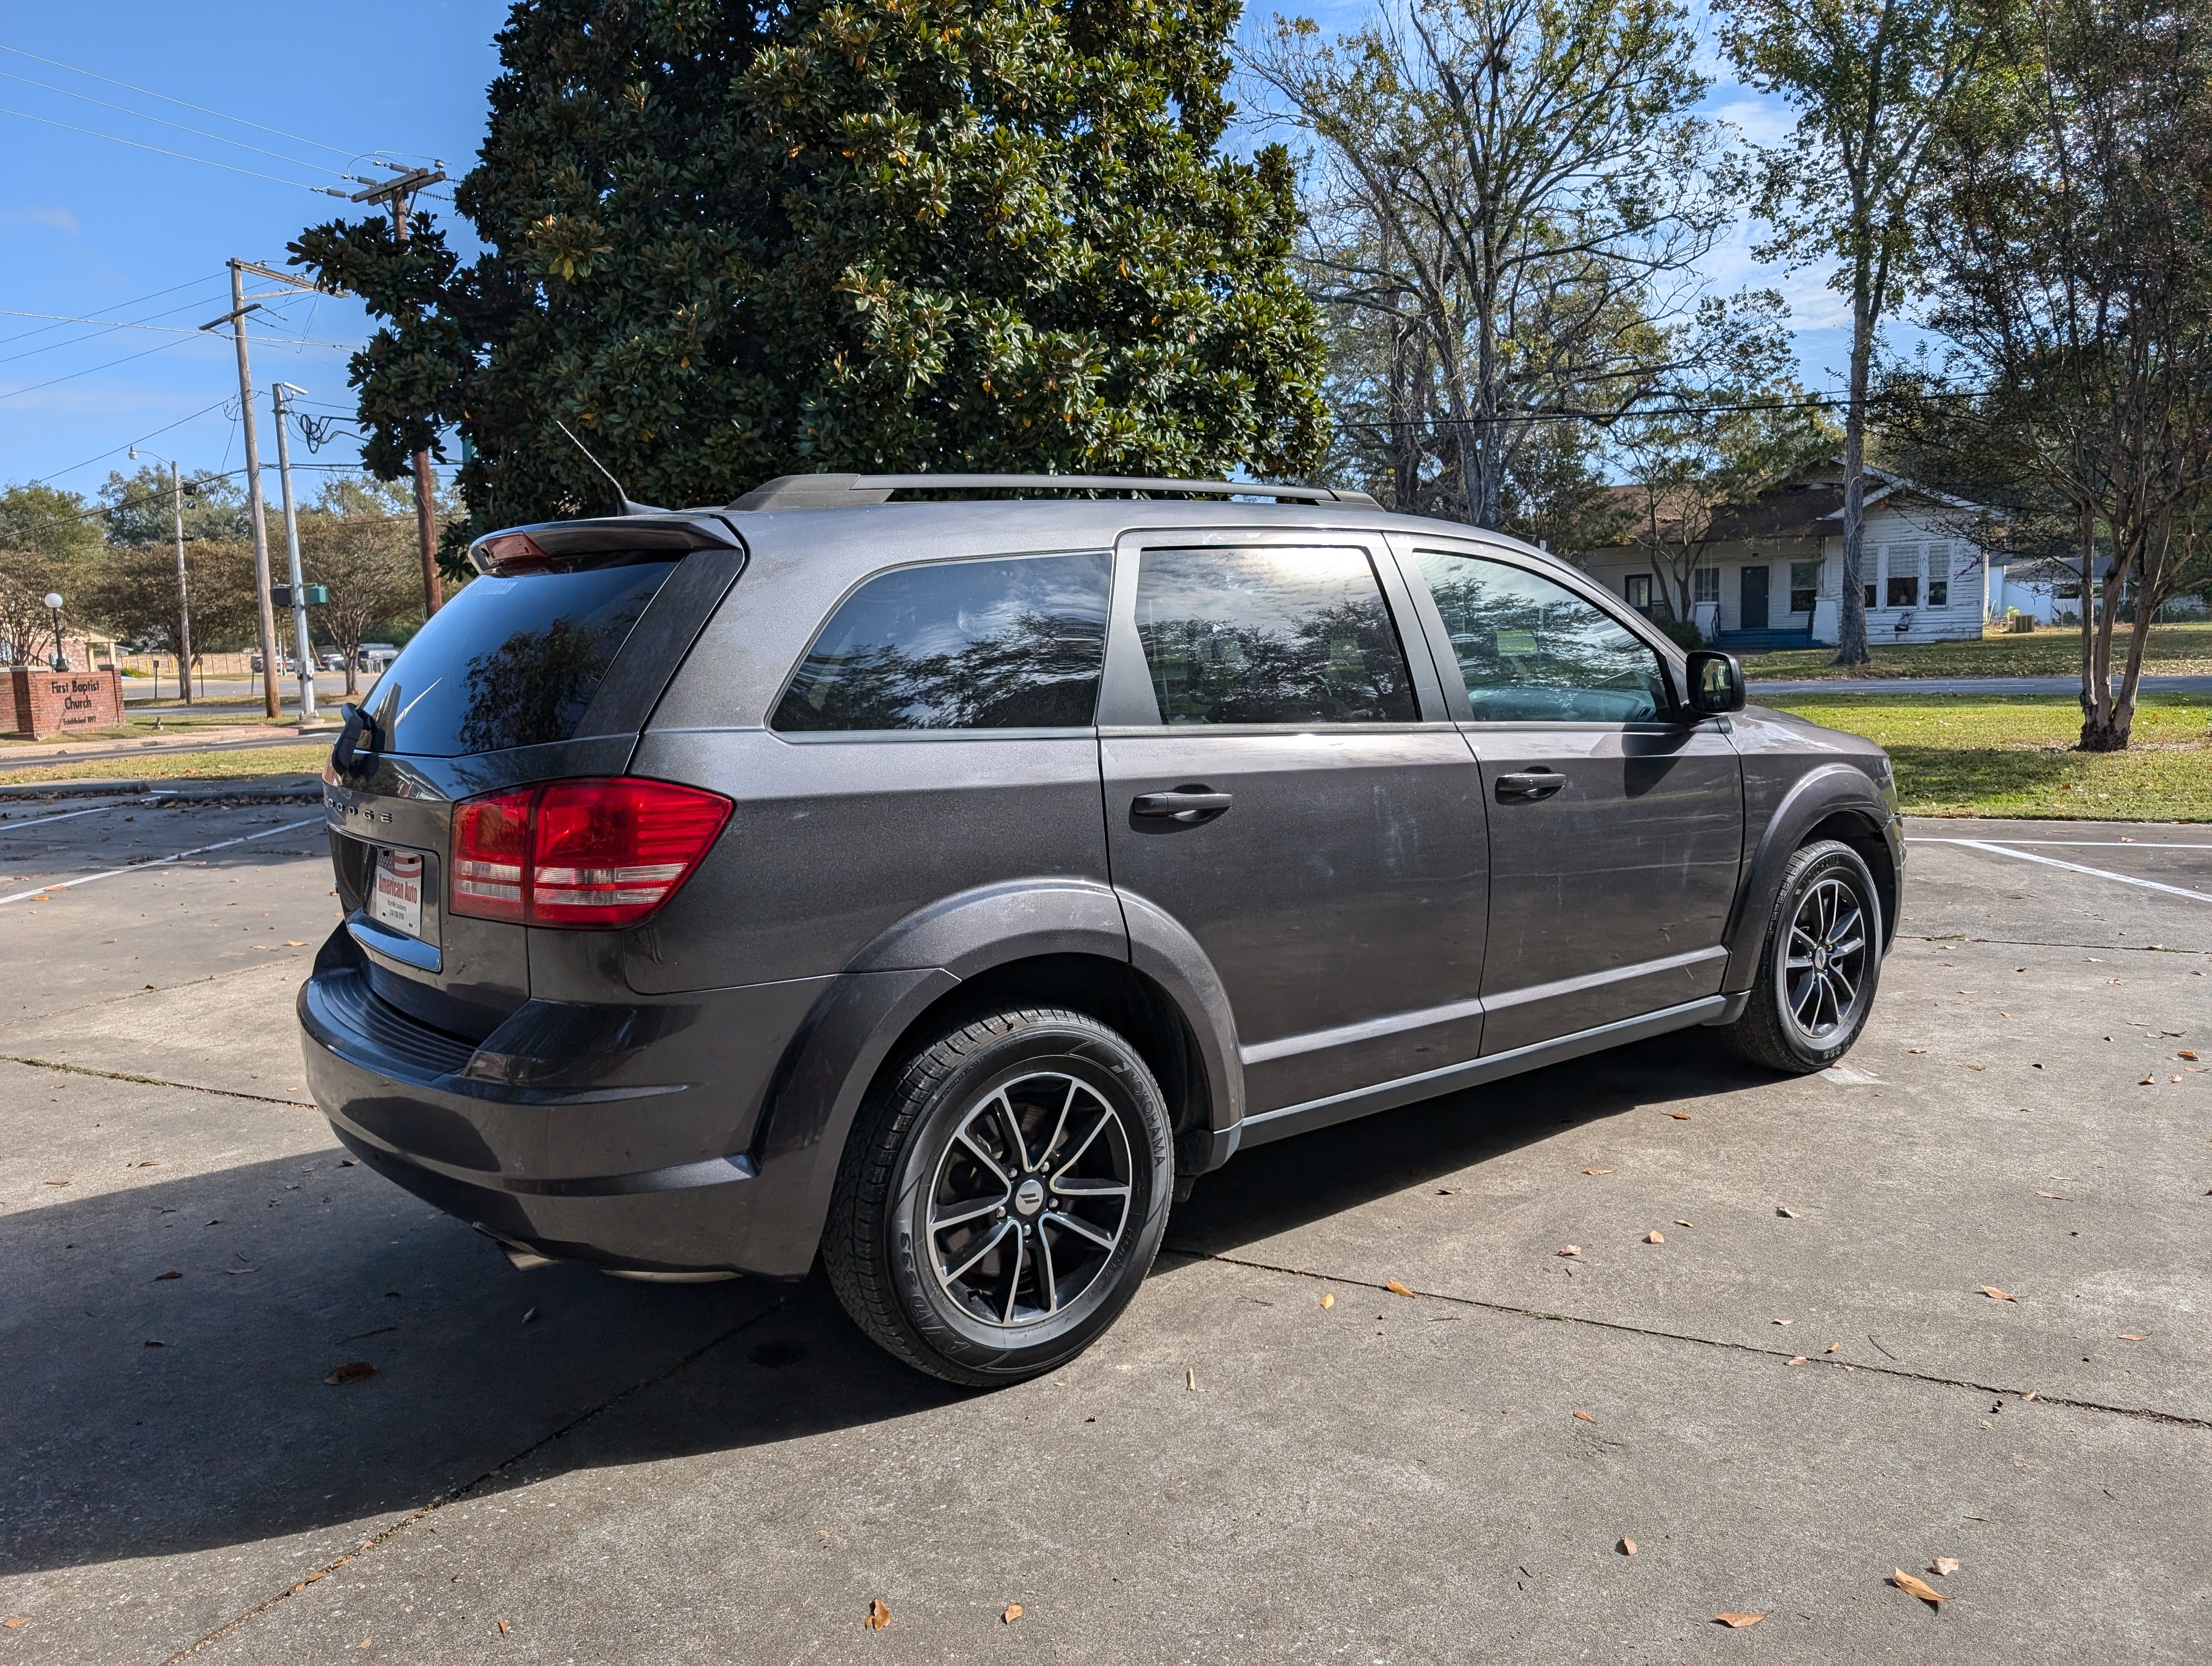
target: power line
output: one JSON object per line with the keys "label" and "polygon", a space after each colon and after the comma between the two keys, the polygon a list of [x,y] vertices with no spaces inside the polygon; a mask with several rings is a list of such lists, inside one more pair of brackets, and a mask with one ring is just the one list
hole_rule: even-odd
{"label": "power line", "polygon": [[120,444],[82,462],[35,478],[33,483],[50,483],[55,479],[113,455],[115,452],[130,449],[186,423],[221,408],[228,401],[219,400],[213,404],[135,439]]}
{"label": "power line", "polygon": [[79,376],[90,374],[185,344],[184,338],[159,344],[138,353],[96,367],[93,367],[29,386],[11,390],[0,395],[0,402],[75,379]]}
{"label": "power line", "polygon": [[[72,317],[0,309],[0,316],[53,319],[63,323],[102,325],[106,330],[133,329],[193,336],[201,332],[197,329],[144,323]],[[300,337],[270,337],[274,339],[337,348],[353,345],[343,343],[313,341],[303,336]],[[74,338],[79,341],[97,338],[92,336]],[[32,351],[51,350],[43,347]],[[53,344],[58,346],[73,344]]]}
{"label": "power line", "polygon": [[218,134],[191,127],[63,88],[0,70],[0,77],[15,80],[23,84],[76,99],[131,117],[267,156],[348,178],[342,170],[325,164],[318,164]]}
{"label": "power line", "polygon": [[64,70],[222,119],[265,132],[352,158],[377,153],[352,152],[226,113],[87,70],[13,46],[0,45],[0,50],[12,52]]}
{"label": "power line", "polygon": [[271,182],[281,183],[314,192],[343,198],[349,195],[332,187],[319,186],[175,151],[20,111],[0,107],[0,114],[10,115],[166,155],[192,161]]}
{"label": "power line", "polygon": [[[219,281],[214,277],[204,277],[167,288],[140,297],[117,304],[116,310],[126,309],[175,292],[180,289]],[[45,332],[55,326],[46,325],[0,338],[0,345]],[[180,306],[167,311],[183,311],[185,307]],[[26,313],[20,316],[46,316]],[[166,312],[153,316],[165,316]]]}

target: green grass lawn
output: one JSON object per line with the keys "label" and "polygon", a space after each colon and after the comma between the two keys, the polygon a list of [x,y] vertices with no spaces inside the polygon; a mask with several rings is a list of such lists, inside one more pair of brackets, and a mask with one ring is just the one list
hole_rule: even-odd
{"label": "green grass lawn", "polygon": [[2130,751],[2116,754],[2086,754],[2070,750],[2080,733],[2081,709],[2072,696],[1873,696],[1841,694],[1790,696],[1769,702],[1820,723],[1866,736],[1886,748],[1894,762],[1904,809],[1918,815],[2167,821],[2212,820],[2212,695],[2144,696],[2135,719]]}
{"label": "green grass lawn", "polygon": [[[1748,677],[1791,679],[1916,677],[2079,676],[2080,637],[2077,627],[2042,628],[2027,635],[1991,635],[1975,640],[1904,646],[1872,645],[1872,666],[1849,671],[1833,666],[1833,648],[1795,649],[1741,656]],[[2146,672],[2166,675],[2212,675],[2212,623],[2152,625],[2145,652]],[[2115,673],[2124,665],[2132,627],[2123,625],[2115,628],[2112,654]]]}
{"label": "green grass lawn", "polygon": [[89,779],[159,780],[226,780],[262,776],[319,773],[331,752],[329,741],[229,751],[153,751],[103,755],[19,769],[0,769],[0,786],[46,781]]}

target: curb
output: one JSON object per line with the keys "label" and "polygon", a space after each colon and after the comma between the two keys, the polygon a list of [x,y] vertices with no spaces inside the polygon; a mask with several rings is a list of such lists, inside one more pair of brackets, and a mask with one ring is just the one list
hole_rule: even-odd
{"label": "curb", "polygon": [[0,803],[79,797],[154,798],[163,803],[196,803],[216,801],[272,802],[313,802],[322,799],[322,784],[317,777],[302,775],[258,779],[246,777],[230,781],[197,782],[185,786],[171,786],[159,781],[83,779],[0,785]]}

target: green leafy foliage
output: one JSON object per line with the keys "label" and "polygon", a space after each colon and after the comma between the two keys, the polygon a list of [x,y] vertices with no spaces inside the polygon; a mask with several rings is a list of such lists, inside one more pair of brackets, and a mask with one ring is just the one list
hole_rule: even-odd
{"label": "green leafy foliage", "polygon": [[460,483],[477,526],[605,509],[611,489],[554,425],[566,421],[641,502],[720,502],[777,473],[812,471],[950,468],[1295,475],[1319,458],[1326,442],[1315,315],[1286,264],[1296,220],[1291,166],[1279,146],[1242,162],[1219,152],[1232,0],[798,0],[763,11],[691,0],[623,5],[556,0],[511,11],[482,160],[456,195],[488,250],[465,267],[426,215],[404,244],[380,221],[317,226],[293,244],[294,261],[362,295],[387,324],[354,362],[372,470],[390,478],[447,423],[471,441]]}

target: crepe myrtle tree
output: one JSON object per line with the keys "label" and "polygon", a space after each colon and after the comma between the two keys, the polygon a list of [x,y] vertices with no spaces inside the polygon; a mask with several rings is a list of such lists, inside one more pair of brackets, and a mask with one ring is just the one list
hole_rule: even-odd
{"label": "crepe myrtle tree", "polygon": [[403,244],[378,220],[318,225],[292,245],[293,262],[361,295],[386,323],[352,364],[374,471],[396,477],[411,452],[455,427],[467,442],[459,478],[476,527],[607,508],[611,490],[555,423],[570,426],[640,502],[722,502],[773,475],[803,471],[966,469],[1297,477],[1326,449],[1317,322],[1288,264],[1297,217],[1292,165],[1278,145],[1240,161],[1221,151],[1233,0],[916,0],[609,7],[592,0],[514,6],[502,33],[485,146],[455,196],[484,249],[465,264],[427,214]]}

